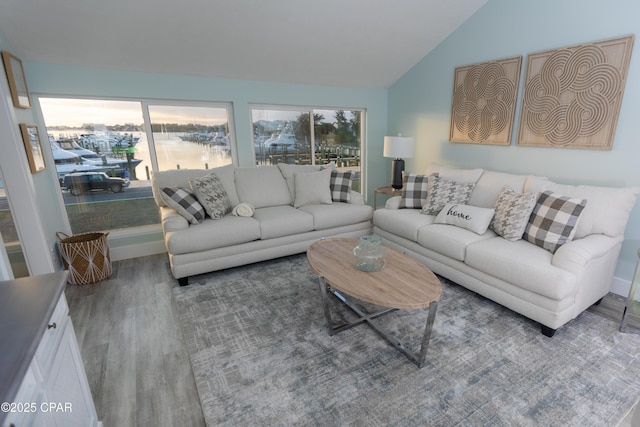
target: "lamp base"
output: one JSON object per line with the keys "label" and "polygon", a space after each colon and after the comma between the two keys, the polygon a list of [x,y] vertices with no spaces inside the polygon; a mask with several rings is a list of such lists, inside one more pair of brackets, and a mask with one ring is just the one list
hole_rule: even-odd
{"label": "lamp base", "polygon": [[401,189],[403,186],[403,181],[402,172],[404,171],[405,163],[403,159],[396,158],[392,162],[392,184],[391,186],[395,189]]}

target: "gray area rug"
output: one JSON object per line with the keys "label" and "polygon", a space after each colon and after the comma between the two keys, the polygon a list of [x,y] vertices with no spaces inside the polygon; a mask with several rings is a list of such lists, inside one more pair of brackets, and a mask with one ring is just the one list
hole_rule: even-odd
{"label": "gray area rug", "polygon": [[[286,426],[290,425],[339,426],[454,426],[616,426],[640,397],[640,335],[618,333],[617,324],[587,311],[561,329],[550,339],[542,335],[535,323],[461,287],[443,280],[443,290],[424,369],[418,368],[365,324],[332,336],[328,335],[316,280],[303,254],[199,276],[187,287],[173,289],[205,418],[209,426]],[[411,346],[417,347],[426,319],[427,311],[397,311],[379,319]]]}

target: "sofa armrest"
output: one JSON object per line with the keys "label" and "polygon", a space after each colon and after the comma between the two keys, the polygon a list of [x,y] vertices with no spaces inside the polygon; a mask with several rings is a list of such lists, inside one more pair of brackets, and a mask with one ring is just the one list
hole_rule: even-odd
{"label": "sofa armrest", "polygon": [[360,193],[356,191],[351,190],[350,193],[350,204],[354,204],[363,205],[365,204],[364,200],[364,196]]}
{"label": "sofa armrest", "polygon": [[178,212],[171,208],[167,207],[161,207],[160,210],[161,222],[163,229],[164,233],[186,229],[189,227],[189,222],[182,216]]}
{"label": "sofa armrest", "polygon": [[401,196],[395,196],[388,198],[385,204],[385,208],[388,209],[399,209],[400,203],[400,202],[402,198]]}
{"label": "sofa armrest", "polygon": [[586,265],[593,260],[600,258],[608,254],[615,246],[620,244],[624,240],[623,236],[610,237],[603,234],[592,234],[580,239],[573,240],[563,245],[557,250],[552,259],[552,265],[577,274],[581,273]]}

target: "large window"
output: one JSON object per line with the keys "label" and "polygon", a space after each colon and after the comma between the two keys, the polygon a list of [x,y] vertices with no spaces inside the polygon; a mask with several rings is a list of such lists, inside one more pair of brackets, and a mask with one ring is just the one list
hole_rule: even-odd
{"label": "large window", "polygon": [[325,109],[315,109],[295,107],[267,106],[256,105],[251,108],[253,131],[256,165],[276,164],[281,162],[295,164],[327,164],[334,161],[338,169],[344,170],[349,169],[355,171],[354,190],[360,191],[362,130],[362,110]]}
{"label": "large window", "polygon": [[205,107],[166,105],[148,105],[148,109],[159,170],[167,170],[179,168],[212,168],[232,163],[232,147],[229,137],[229,113],[226,107]]}
{"label": "large window", "polygon": [[[151,171],[181,168],[211,168],[232,162],[232,143],[229,139],[229,124],[230,108],[227,104],[160,105],[143,101],[53,98],[39,98],[69,220],[74,233],[102,230],[113,230],[159,223],[159,213],[151,194],[150,179]],[[119,191],[118,181],[123,179],[124,189]],[[110,180],[110,185],[104,185],[105,178]]]}

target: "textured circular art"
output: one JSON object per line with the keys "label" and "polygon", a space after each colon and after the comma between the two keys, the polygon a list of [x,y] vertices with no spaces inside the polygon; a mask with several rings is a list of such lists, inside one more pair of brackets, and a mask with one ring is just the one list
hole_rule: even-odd
{"label": "textured circular art", "polygon": [[611,149],[622,98],[633,42],[633,36],[531,54],[528,58],[519,130],[518,145],[597,149]]}
{"label": "textured circular art", "polygon": [[509,145],[511,137],[522,57],[517,57],[456,68],[455,73],[451,120],[450,141],[460,142]]}

